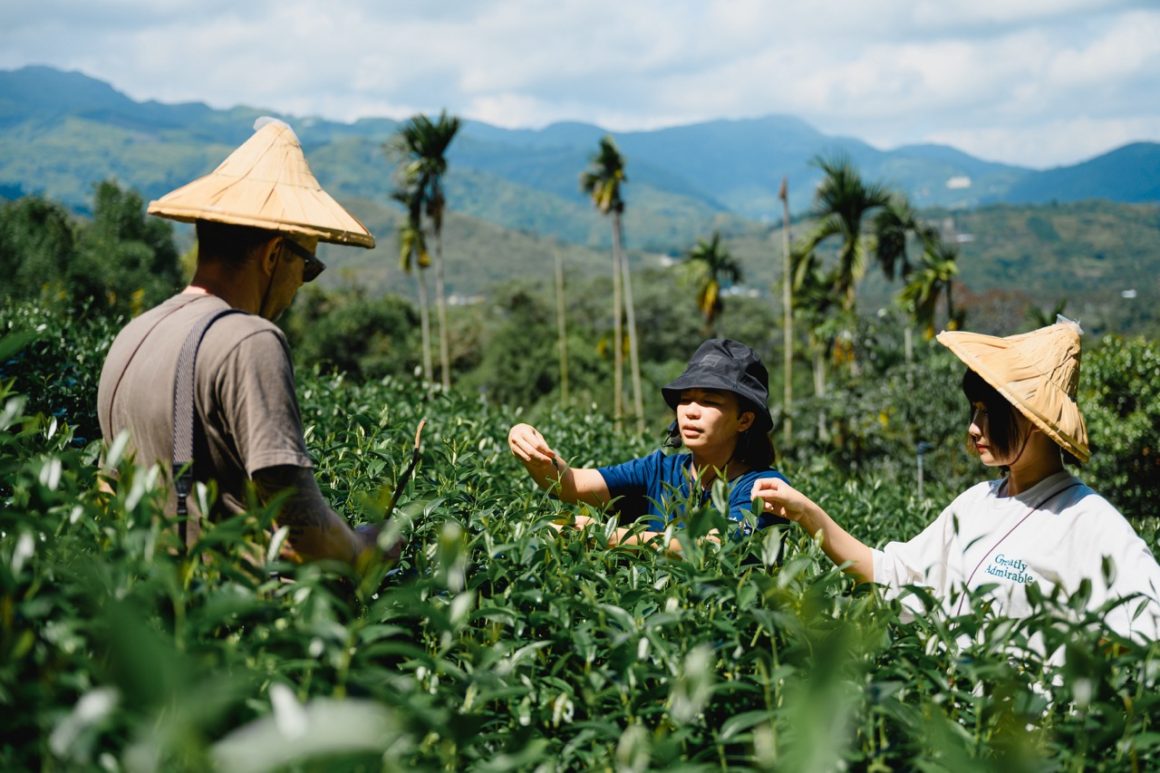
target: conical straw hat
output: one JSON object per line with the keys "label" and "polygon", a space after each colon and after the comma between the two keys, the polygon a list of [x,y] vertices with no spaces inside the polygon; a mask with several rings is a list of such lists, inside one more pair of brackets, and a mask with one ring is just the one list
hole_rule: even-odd
{"label": "conical straw hat", "polygon": [[1090,457],[1086,426],[1076,400],[1080,363],[1080,327],[1074,322],[1061,317],[1057,323],[1028,333],[1006,337],[998,337],[966,332],[941,332],[936,338],[1001,394],[1019,411],[1080,462],[1086,462]]}
{"label": "conical straw hat", "polygon": [[292,129],[281,121],[265,118],[255,122],[255,133],[223,161],[213,172],[167,194],[149,205],[148,212],[162,217],[189,222],[203,220],[254,227],[315,237],[326,242],[374,247],[376,241],[368,229],[324,191],[310,171],[298,139]]}

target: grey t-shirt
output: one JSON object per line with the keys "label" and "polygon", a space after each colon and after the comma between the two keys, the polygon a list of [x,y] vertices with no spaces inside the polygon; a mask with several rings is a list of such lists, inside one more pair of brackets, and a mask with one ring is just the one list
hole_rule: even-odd
{"label": "grey t-shirt", "polygon": [[[273,323],[252,314],[231,314],[217,320],[207,331],[198,352],[194,403],[202,431],[195,433],[194,479],[202,482],[217,481],[219,499],[211,517],[215,519],[244,510],[247,480],[258,470],[283,465],[312,467],[305,445],[289,350],[284,335]],[[98,393],[98,412],[103,438],[108,444],[123,430],[130,431],[130,447],[138,464],[148,466],[158,463],[169,473],[173,450],[173,390],[178,354],[195,321],[229,305],[213,295],[178,294],[130,322],[116,337],[104,363]],[[171,492],[168,511],[176,512],[176,497]],[[190,496],[190,511],[196,513],[195,497]],[[197,528],[190,528],[189,539],[195,539]]]}

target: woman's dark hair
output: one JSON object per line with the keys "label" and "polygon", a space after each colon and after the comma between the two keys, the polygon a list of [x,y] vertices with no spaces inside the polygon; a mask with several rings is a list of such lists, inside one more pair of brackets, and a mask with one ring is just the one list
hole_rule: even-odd
{"label": "woman's dark hair", "polygon": [[762,427],[762,412],[750,401],[744,398],[739,398],[739,412],[743,413],[747,411],[754,413],[755,419],[750,428],[740,434],[734,453],[734,458],[744,463],[751,469],[772,468],[776,454],[770,434],[772,427]]}
{"label": "woman's dark hair", "polygon": [[[973,417],[975,403],[982,403],[985,408],[987,416],[987,439],[996,456],[1008,457],[1017,452],[1023,439],[1020,435],[1015,409],[1011,403],[974,371],[966,370],[962,380],[962,389],[969,403],[970,416]],[[968,445],[973,453],[974,447],[968,436]]]}
{"label": "woman's dark hair", "polygon": [[[1017,410],[996,390],[974,371],[966,370],[962,380],[962,389],[970,404],[972,417],[974,403],[982,403],[986,408],[988,424],[987,435],[991,446],[998,455],[1007,457],[1018,451],[1018,447],[1025,439],[1019,435],[1017,419]],[[1082,464],[1075,456],[1055,443],[1060,449],[1064,463],[1074,465]],[[968,448],[973,453],[975,449],[968,437]]]}
{"label": "woman's dark hair", "polygon": [[[752,470],[771,468],[777,455],[770,436],[771,428],[759,427],[761,414],[748,399],[738,397],[739,413],[750,412],[755,413],[755,422],[750,428],[739,435],[736,447],[732,458],[747,465]],[[669,426],[666,439],[663,444],[667,448],[679,448],[682,444],[678,423],[675,419]]]}

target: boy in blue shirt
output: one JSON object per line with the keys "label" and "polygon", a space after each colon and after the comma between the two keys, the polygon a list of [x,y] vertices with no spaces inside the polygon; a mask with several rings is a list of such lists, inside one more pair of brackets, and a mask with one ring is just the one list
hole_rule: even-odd
{"label": "boy in blue shirt", "polygon": [[[573,468],[549,446],[538,430],[527,424],[517,424],[509,431],[509,446],[541,488],[551,491],[565,502],[583,502],[601,508],[619,497],[644,498],[647,503],[647,531],[619,526],[609,539],[610,544],[648,543],[661,537],[668,522],[682,513],[687,502],[707,502],[713,482],[720,479],[728,483],[730,520],[742,522],[751,508],[750,493],[757,478],[785,478],[772,467],[774,452],[769,436],[773,421],[768,409],[768,371],[750,347],[730,339],[711,339],[700,345],[679,378],[662,388],[663,397],[676,414],[669,440],[672,446],[682,445],[687,452],[668,455],[659,450],[643,458],[600,468]],[[759,519],[758,528],[785,520],[765,513]],[[591,521],[584,516],[576,517],[574,526],[581,528]],[[675,539],[667,547],[671,550],[680,550]]]}

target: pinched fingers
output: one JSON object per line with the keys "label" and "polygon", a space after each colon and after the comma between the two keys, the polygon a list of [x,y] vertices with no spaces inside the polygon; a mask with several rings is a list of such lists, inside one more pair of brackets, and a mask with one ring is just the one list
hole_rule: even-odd
{"label": "pinched fingers", "polygon": [[549,447],[541,434],[533,426],[526,424],[517,424],[509,432],[509,446],[513,454],[524,462],[541,463],[551,463],[555,456],[555,452]]}
{"label": "pinched fingers", "polygon": [[800,519],[809,500],[785,481],[775,478],[762,478],[755,481],[751,490],[751,499],[760,499],[763,503],[763,511],[794,520]]}

